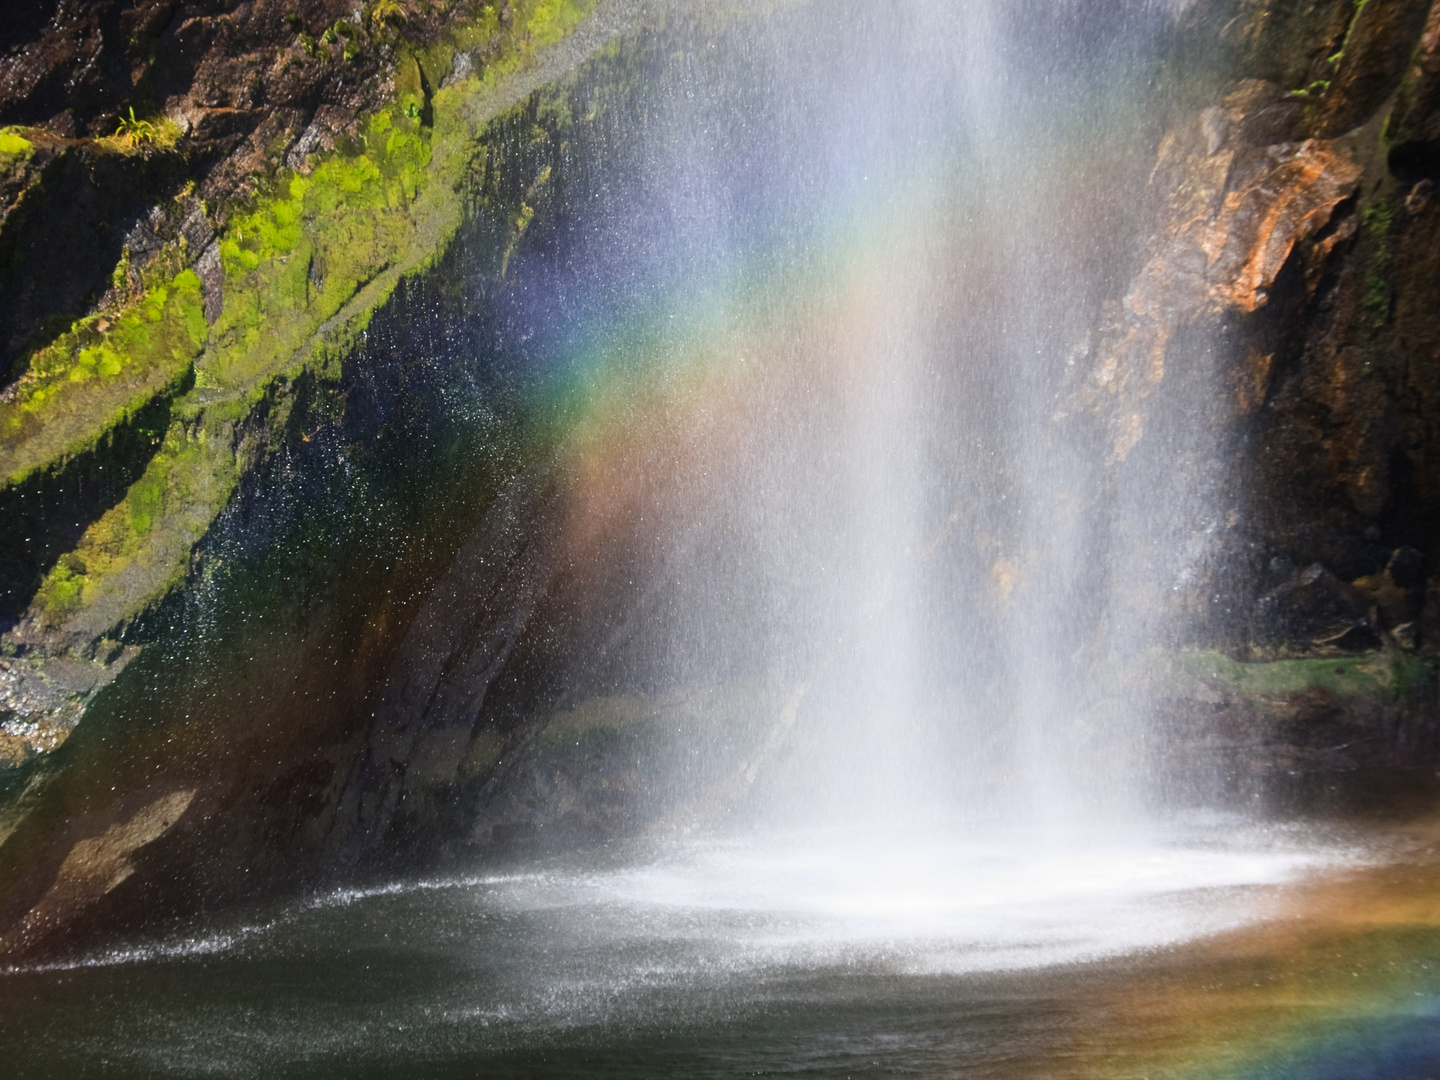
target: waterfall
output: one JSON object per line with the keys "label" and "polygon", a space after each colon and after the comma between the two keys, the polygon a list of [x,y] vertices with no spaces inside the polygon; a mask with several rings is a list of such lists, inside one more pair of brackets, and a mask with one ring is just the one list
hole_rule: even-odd
{"label": "waterfall", "polygon": [[[203,353],[155,460],[173,470],[101,516],[147,533],[159,508],[186,518],[187,577],[123,632],[47,660],[4,652],[0,734],[36,756],[0,778],[0,1038],[0,1056],[26,1076],[114,1068],[152,1075],[983,1075],[1407,1076],[1437,1057],[1440,874],[1433,822],[1365,821],[1372,769],[1386,811],[1434,807],[1436,581],[1381,501],[1422,486],[1361,473],[1402,442],[1359,430],[1396,414],[1404,369],[1433,345],[1431,127],[1387,131],[1404,142],[1360,160],[1386,109],[1434,110],[1436,14],[1407,84],[1396,60],[1420,33],[1423,4],[1196,4],[1192,0],[602,1],[483,4],[434,52],[399,47],[457,8],[369,3],[359,16],[406,95],[362,129],[383,170],[346,141],[293,156],[306,167],[236,220],[309,238],[262,254],[219,237],[231,317],[272,271],[290,306],[329,296],[348,228],[372,210],[408,269],[377,247],[341,312],[360,338],[246,390],[217,388]],[[1252,529],[1250,497],[1317,449],[1353,454],[1333,492],[1308,491]],[[294,64],[376,64],[345,21],[288,47]],[[1334,820],[1281,819],[1253,795],[1289,782],[1323,786]],[[1336,506],[1343,486],[1353,505],[1314,530],[1343,571],[1271,556]],[[53,735],[14,713],[18,674],[69,727]],[[82,547],[143,578],[148,557],[104,529]],[[227,470],[207,494],[187,487],[187,455]],[[70,557],[54,581],[83,592],[90,565]],[[1340,638],[1312,634],[1336,609],[1349,619]],[[1423,462],[1422,407],[1402,436]],[[1255,61],[1269,42],[1294,55],[1288,68]],[[1332,139],[1368,108],[1375,123]]]}
{"label": "waterfall", "polygon": [[[617,610],[599,684],[681,686],[769,681],[769,715],[786,728],[748,770],[775,820],[999,822],[1071,829],[1143,818],[1148,798],[1146,703],[1101,683],[1143,643],[1173,639],[1179,628],[1151,578],[1194,522],[1196,486],[1212,481],[1214,450],[1170,471],[1149,445],[1205,441],[1206,407],[1179,394],[1141,449],[1115,447],[1111,402],[1088,400],[1112,310],[1142,263],[1156,200],[1149,186],[1163,102],[1154,100],[1159,46],[1173,16],[1151,5],[998,4],[976,0],[821,18],[803,5],[659,67],[652,90],[614,108],[613,131],[644,131],[639,144],[600,143],[606,187],[570,197],[593,231],[569,233],[572,287],[599,297],[569,303],[593,322],[568,329],[556,363],[581,390],[572,392],[572,561],[594,562],[596,549],[641,551],[620,587],[602,584],[585,603]],[[548,280],[538,260],[516,272]]]}

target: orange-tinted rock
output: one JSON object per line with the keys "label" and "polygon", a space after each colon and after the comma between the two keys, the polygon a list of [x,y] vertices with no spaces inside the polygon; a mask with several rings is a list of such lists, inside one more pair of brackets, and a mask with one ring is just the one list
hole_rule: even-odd
{"label": "orange-tinted rock", "polygon": [[[1160,233],[1143,268],[1123,300],[1117,321],[1107,330],[1085,391],[1090,406],[1108,413],[1116,457],[1122,460],[1143,436],[1145,401],[1164,380],[1167,350],[1173,334],[1184,324],[1234,313],[1249,315],[1268,303],[1269,291],[1298,244],[1311,240],[1329,224],[1336,207],[1352,193],[1363,169],[1343,151],[1323,139],[1258,147],[1249,141],[1256,128],[1248,123],[1255,107],[1273,108],[1278,96],[1273,86],[1253,80],[1240,85],[1221,106],[1205,110],[1186,125],[1165,134],[1150,183],[1164,191],[1166,208]],[[1268,390],[1271,356],[1263,351],[1251,356],[1239,393],[1239,411],[1249,412]]]}
{"label": "orange-tinted rock", "polygon": [[[1160,141],[1151,180],[1161,225],[1140,270],[1105,312],[1086,380],[1065,411],[1088,410],[1104,431],[1115,470],[1193,470],[1228,478],[1209,545],[1208,567],[1183,597],[1153,594],[1150,604],[1181,604],[1189,618],[1210,611],[1201,639],[1243,651],[1248,640],[1280,632],[1254,606],[1302,567],[1319,563],[1336,581],[1375,583],[1394,548],[1409,547],[1429,569],[1440,563],[1440,197],[1440,5],[1426,0],[1373,0],[1360,8],[1336,1],[1284,7],[1244,1],[1234,6],[1195,5],[1190,14],[1198,39],[1218,40],[1248,76],[1177,116]],[[1179,458],[1170,448],[1180,416],[1207,407],[1208,446]],[[1417,607],[1374,593],[1387,635]],[[1405,648],[1426,648],[1419,616],[1405,622]],[[1219,391],[1208,398],[1194,396],[1196,380]],[[1280,576],[1266,569],[1272,562],[1290,567]]]}

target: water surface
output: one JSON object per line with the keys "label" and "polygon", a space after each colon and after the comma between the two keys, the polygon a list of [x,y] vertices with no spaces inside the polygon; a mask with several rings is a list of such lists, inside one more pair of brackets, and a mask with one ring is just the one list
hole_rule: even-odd
{"label": "water surface", "polygon": [[1431,833],[1231,827],[1222,843],[1214,823],[1149,836],[1049,843],[997,834],[982,844],[955,837],[776,835],[766,839],[695,838],[505,869],[331,892],[37,970],[11,971],[0,978],[0,1048],[14,1076],[678,1076],[1423,1076],[1440,1062],[1440,876]]}

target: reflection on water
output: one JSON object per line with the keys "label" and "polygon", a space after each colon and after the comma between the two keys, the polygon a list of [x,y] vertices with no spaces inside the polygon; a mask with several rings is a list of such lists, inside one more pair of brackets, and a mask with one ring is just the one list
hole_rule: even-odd
{"label": "reflection on water", "polygon": [[0,1051],[17,1075],[383,1075],[1236,1076],[1424,1076],[1426,1063],[1440,1064],[1440,888],[1431,835],[1422,830],[1365,837],[1248,829],[1221,846],[1178,830],[1162,841],[1040,846],[1024,843],[780,835],[762,844],[710,840],[467,877],[338,892],[47,970],[13,971],[0,978]]}

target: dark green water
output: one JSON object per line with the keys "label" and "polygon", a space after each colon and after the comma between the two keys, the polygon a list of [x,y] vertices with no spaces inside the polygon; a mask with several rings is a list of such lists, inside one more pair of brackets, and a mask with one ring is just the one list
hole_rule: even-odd
{"label": "dark green water", "polygon": [[[1243,1049],[1258,1037],[1230,1013],[1205,1014],[1174,995],[1174,984],[1205,984],[1223,992],[1264,979],[1274,999],[1286,998],[1273,970],[1296,946],[1282,937],[1256,955],[1216,960],[1209,945],[1293,918],[1279,898],[1372,864],[1356,840],[1291,831],[1246,830],[1225,848],[1187,834],[1083,844],[819,835],[698,841],[489,873],[330,893],[181,930],[55,967],[0,975],[0,1048],[7,1076],[434,1077],[463,1076],[1124,1076],[1148,1063],[1163,1075],[1322,1075],[1209,1069],[1211,1040]],[[1410,965],[1440,956],[1436,929],[1409,926]],[[1175,1012],[1196,1044],[1179,1067],[1163,1053]],[[1173,1011],[1141,1019],[1146,996],[1168,980]],[[1437,1007],[1434,978],[1406,984],[1410,1002]],[[1348,1015],[1366,1018],[1382,995],[1370,978]],[[1278,1012],[1269,1019],[1278,1038],[1295,1026]],[[1275,1061],[1304,1061],[1305,1038]],[[1397,1046],[1393,1022],[1382,1045]]]}

